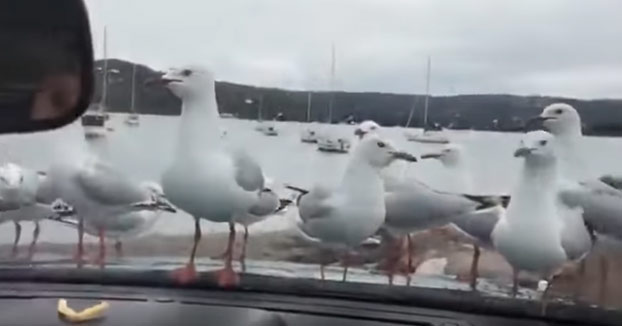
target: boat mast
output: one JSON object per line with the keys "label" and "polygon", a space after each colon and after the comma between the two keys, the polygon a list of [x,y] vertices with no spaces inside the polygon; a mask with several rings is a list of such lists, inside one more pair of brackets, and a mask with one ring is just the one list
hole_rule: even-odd
{"label": "boat mast", "polygon": [[411,109],[409,113],[405,127],[407,128],[409,127],[416,107],[416,95],[413,95],[413,101]]}
{"label": "boat mast", "polygon": [[135,89],[136,69],[136,64],[134,63],[132,67],[133,67],[132,72],[131,95],[131,113],[133,114],[137,113],[135,111]]}
{"label": "boat mast", "polygon": [[307,122],[309,122],[311,117],[311,109],[312,93],[310,92],[308,92],[307,101]]}
{"label": "boat mast", "polygon": [[261,94],[259,99],[258,114],[258,121],[263,121],[262,117],[263,103],[264,99],[264,95],[262,94]]}
{"label": "boat mast", "polygon": [[104,25],[103,42],[103,56],[104,62],[102,76],[103,76],[102,89],[102,97],[99,110],[102,114],[107,104],[107,97],[108,71],[107,48],[107,29]]}
{"label": "boat mast", "polygon": [[330,74],[331,72],[330,79],[330,92],[328,122],[330,125],[332,122],[333,109],[334,101],[334,94],[336,62],[335,47],[334,42],[331,47],[331,67]]}
{"label": "boat mast", "polygon": [[431,58],[429,55],[427,61],[426,82],[426,92],[424,106],[424,130],[428,130],[428,111],[429,105],[430,89],[430,85],[431,63]]}

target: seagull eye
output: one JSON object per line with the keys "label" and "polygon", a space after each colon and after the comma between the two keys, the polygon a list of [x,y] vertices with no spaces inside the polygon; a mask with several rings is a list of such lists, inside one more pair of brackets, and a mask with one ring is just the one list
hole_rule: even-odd
{"label": "seagull eye", "polygon": [[562,109],[558,109],[554,111],[556,115],[557,114],[560,115],[564,112],[563,111]]}
{"label": "seagull eye", "polygon": [[546,140],[542,140],[538,143],[542,146],[544,146],[548,143],[547,142]]}
{"label": "seagull eye", "polygon": [[184,69],[183,71],[182,69],[181,75],[185,77],[188,77],[192,75],[192,70],[188,69]]}
{"label": "seagull eye", "polygon": [[386,145],[384,142],[380,141],[379,142],[378,140],[377,145],[379,148],[384,148]]}

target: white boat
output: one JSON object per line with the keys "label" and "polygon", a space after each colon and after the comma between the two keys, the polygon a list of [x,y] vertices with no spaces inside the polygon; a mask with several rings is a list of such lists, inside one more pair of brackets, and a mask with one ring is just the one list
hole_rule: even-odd
{"label": "white boat", "polygon": [[275,124],[269,121],[259,121],[257,125],[255,126],[255,130],[267,136],[278,136],[278,130],[275,125]]}
{"label": "white boat", "polygon": [[[351,143],[350,139],[338,134],[334,133],[337,130],[326,130],[317,138],[318,150],[320,151],[336,153],[348,153],[351,147]],[[331,124],[332,120],[334,100],[334,91],[336,63],[335,47],[333,44],[331,51],[331,68],[330,85],[331,93],[328,110],[328,123]],[[329,129],[330,125],[325,127]]]}
{"label": "white boat", "polygon": [[129,126],[137,126],[140,124],[140,120],[139,115],[136,111],[135,106],[135,86],[136,70],[136,66],[137,65],[133,64],[132,78],[131,101],[130,109],[130,113],[126,118],[124,122]]}
{"label": "white boat", "polygon": [[138,126],[140,123],[139,114],[135,113],[130,113],[126,118],[124,122],[128,125],[131,126]]}
{"label": "white boat", "polygon": [[443,131],[427,130],[420,133],[406,133],[406,137],[408,141],[413,141],[423,143],[446,144],[450,142],[449,138],[448,138]]}
{"label": "white boat", "polygon": [[266,124],[263,130],[263,134],[267,136],[278,136],[278,130],[277,130],[275,125],[273,124]]}
{"label": "white boat", "polygon": [[301,142],[308,143],[316,143],[318,142],[318,138],[317,133],[315,130],[310,127],[305,129],[301,132]]}
{"label": "white boat", "polygon": [[85,136],[87,138],[95,138],[104,137],[107,132],[105,125],[106,120],[106,116],[100,108],[96,110],[90,110],[85,113],[81,118],[81,123],[83,127]]}
{"label": "white boat", "polygon": [[331,137],[328,135],[324,135],[326,136],[321,136],[317,138],[318,150],[320,151],[336,153],[348,153],[351,147],[351,142],[348,138],[340,137]]}
{"label": "white boat", "polygon": [[[431,130],[428,121],[429,100],[430,94],[430,86],[431,64],[431,59],[432,58],[428,57],[427,65],[426,80],[426,93],[424,107],[424,117],[423,121],[424,129],[422,133],[418,133],[406,132],[405,136],[408,141],[411,141],[423,143],[442,144],[446,144],[450,142],[450,141],[446,134],[441,130]],[[406,126],[408,129],[414,110],[414,106],[413,104]]]}

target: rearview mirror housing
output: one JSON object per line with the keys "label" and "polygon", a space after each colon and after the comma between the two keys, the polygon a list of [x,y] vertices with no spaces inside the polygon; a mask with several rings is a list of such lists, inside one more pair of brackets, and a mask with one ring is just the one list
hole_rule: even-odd
{"label": "rearview mirror housing", "polygon": [[54,129],[69,124],[82,115],[89,105],[93,90],[93,51],[90,27],[86,7],[82,0],[19,0],[17,1],[0,1],[0,43],[3,47],[0,53],[0,134]]}

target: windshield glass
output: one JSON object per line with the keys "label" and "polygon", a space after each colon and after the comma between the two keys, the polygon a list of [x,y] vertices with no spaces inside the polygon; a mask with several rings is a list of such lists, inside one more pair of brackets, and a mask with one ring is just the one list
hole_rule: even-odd
{"label": "windshield glass", "polygon": [[0,136],[3,255],[11,262],[68,262],[79,268],[114,268],[119,265],[171,269],[170,277],[180,283],[192,283],[200,272],[215,271],[219,286],[235,286],[244,273],[317,280],[476,291],[493,296],[539,299],[553,298],[612,307],[622,306],[622,289],[618,285],[622,232],[622,109],[621,21],[622,3],[611,1],[420,1],[386,0],[148,1],[88,0],[94,44],[96,88],[89,111],[72,125],[46,133]]}

